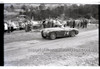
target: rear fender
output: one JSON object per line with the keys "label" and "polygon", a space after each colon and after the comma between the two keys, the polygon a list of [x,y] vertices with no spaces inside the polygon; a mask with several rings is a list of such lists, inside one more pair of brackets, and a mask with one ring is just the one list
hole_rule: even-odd
{"label": "rear fender", "polygon": [[71,30],[74,31],[76,35],[79,33],[77,30]]}

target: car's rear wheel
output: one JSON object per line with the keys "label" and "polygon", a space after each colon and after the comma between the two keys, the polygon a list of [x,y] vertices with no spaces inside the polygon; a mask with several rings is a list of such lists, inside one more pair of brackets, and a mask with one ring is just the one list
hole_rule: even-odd
{"label": "car's rear wheel", "polygon": [[76,35],[75,32],[76,31],[72,31],[68,32],[71,33],[69,35],[70,37],[74,37]]}
{"label": "car's rear wheel", "polygon": [[50,39],[54,40],[55,38],[56,40],[56,34],[54,33],[50,33],[50,37],[49,35]]}

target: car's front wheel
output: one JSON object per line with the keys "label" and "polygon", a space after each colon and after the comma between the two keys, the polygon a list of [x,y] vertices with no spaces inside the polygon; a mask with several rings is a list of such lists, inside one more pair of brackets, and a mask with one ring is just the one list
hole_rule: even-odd
{"label": "car's front wheel", "polygon": [[56,34],[54,33],[50,33],[50,37],[49,35],[50,39],[54,40],[55,38],[56,40]]}
{"label": "car's front wheel", "polygon": [[46,38],[47,37],[43,35],[43,31],[41,32],[42,38]]}
{"label": "car's front wheel", "polygon": [[70,37],[74,37],[76,35],[75,32],[76,31],[70,31],[69,34]]}

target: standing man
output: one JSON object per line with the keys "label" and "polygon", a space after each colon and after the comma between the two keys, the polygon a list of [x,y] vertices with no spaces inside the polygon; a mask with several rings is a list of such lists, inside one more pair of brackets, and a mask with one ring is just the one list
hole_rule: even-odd
{"label": "standing man", "polygon": [[89,20],[85,19],[85,28],[87,28],[88,21]]}
{"label": "standing man", "polygon": [[8,33],[12,32],[11,31],[11,21],[9,19],[8,26]]}
{"label": "standing man", "polygon": [[25,32],[28,32],[28,23],[29,22],[25,21]]}
{"label": "standing man", "polygon": [[75,20],[73,20],[73,28],[75,28]]}
{"label": "standing man", "polygon": [[29,24],[29,31],[33,30],[32,29],[31,25],[32,27],[32,25],[30,20],[28,24]]}
{"label": "standing man", "polygon": [[45,21],[44,19],[42,23],[43,27],[44,29],[45,27]]}
{"label": "standing man", "polygon": [[11,26],[11,32],[15,31],[14,30],[12,23],[12,19],[10,24]]}

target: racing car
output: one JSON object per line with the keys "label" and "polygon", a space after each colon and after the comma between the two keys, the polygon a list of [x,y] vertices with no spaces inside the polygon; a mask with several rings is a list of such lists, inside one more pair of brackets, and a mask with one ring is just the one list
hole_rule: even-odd
{"label": "racing car", "polygon": [[68,37],[66,36],[73,37],[75,36],[79,33],[78,29],[74,28],[64,27],[65,28],[58,27],[55,27],[51,28],[46,28],[42,29],[41,34],[42,37],[44,38],[48,38],[52,40],[56,39],[58,37]]}

